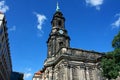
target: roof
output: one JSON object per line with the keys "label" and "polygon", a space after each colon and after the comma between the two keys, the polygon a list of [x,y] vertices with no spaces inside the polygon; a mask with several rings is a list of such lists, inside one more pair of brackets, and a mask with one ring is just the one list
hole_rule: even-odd
{"label": "roof", "polygon": [[43,72],[39,71],[35,73],[37,75],[41,75],[42,73]]}

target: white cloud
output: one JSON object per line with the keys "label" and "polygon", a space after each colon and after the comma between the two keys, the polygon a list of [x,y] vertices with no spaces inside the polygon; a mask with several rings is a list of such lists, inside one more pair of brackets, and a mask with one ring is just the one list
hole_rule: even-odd
{"label": "white cloud", "polygon": [[43,34],[44,33],[42,29],[43,27],[44,21],[47,19],[45,15],[36,13],[36,12],[33,13],[36,15],[38,24],[37,27],[38,30],[37,35],[39,37],[41,37]]}
{"label": "white cloud", "polygon": [[37,29],[41,31],[42,31],[42,26],[45,20],[47,19],[45,15],[40,14],[36,13],[33,13],[36,15],[38,22]]}
{"label": "white cloud", "polygon": [[16,31],[16,26],[12,26],[14,27],[11,27],[7,30],[12,31]]}
{"label": "white cloud", "polygon": [[120,26],[120,15],[117,20],[113,23],[112,24],[112,28],[119,28]]}
{"label": "white cloud", "polygon": [[0,1],[0,12],[5,13],[7,13],[5,12],[9,10],[9,8],[5,3],[5,1]]}
{"label": "white cloud", "polygon": [[29,72],[24,74],[24,79],[27,79],[32,76],[32,73]]}
{"label": "white cloud", "polygon": [[100,10],[100,5],[102,5],[104,0],[85,0],[87,5],[89,5],[93,7],[96,7],[97,10]]}
{"label": "white cloud", "polygon": [[112,28],[119,28],[120,26],[120,14],[116,14],[115,17],[118,17],[118,19],[112,23]]}
{"label": "white cloud", "polygon": [[25,68],[24,79],[30,79],[28,78],[32,77],[32,71],[31,73],[32,69],[30,68]]}

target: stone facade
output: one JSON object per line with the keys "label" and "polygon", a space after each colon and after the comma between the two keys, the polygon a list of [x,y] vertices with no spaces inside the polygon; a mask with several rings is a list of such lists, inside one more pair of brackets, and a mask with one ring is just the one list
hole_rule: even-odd
{"label": "stone facade", "polygon": [[35,73],[33,79],[34,80],[42,80],[42,71],[39,71]]}
{"label": "stone facade", "polygon": [[[37,79],[36,77],[35,79],[36,75],[33,76],[33,80],[105,80],[102,76],[100,70],[101,72],[100,63],[100,58],[105,54],[97,52],[73,48],[70,47],[70,37],[69,37],[66,29],[65,28],[65,18],[63,16],[62,12],[60,11],[58,6],[57,5],[57,9],[55,13],[51,22],[52,28],[48,39],[47,44],[48,49],[47,58],[44,63],[44,67],[41,71],[41,74],[37,75]],[[38,77],[39,75],[39,79]]]}
{"label": "stone facade", "polygon": [[82,50],[78,49],[68,48],[61,48],[57,54],[51,58],[49,58],[45,61],[44,65],[45,67],[45,71],[44,69],[43,73],[45,76],[46,77],[42,80],[103,80],[103,78],[101,76],[100,72],[99,59],[103,54],[96,52]]}

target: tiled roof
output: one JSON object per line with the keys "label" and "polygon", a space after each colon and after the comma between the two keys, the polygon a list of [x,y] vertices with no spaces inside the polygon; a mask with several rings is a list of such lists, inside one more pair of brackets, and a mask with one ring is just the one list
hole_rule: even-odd
{"label": "tiled roof", "polygon": [[41,75],[42,73],[43,72],[39,71],[35,73],[37,75]]}

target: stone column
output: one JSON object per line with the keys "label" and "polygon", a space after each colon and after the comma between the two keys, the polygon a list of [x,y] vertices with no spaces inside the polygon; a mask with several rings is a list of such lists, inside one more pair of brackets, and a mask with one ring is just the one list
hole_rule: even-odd
{"label": "stone column", "polygon": [[90,80],[93,80],[93,75],[92,71],[93,73],[92,65],[90,69],[89,67],[89,76]]}
{"label": "stone column", "polygon": [[58,77],[57,72],[58,74],[57,68],[54,69],[53,80],[57,80]]}
{"label": "stone column", "polygon": [[52,68],[49,72],[49,80],[52,80]]}
{"label": "stone column", "polygon": [[93,68],[92,72],[93,76],[93,80],[96,80],[97,79],[95,73],[95,68]]}
{"label": "stone column", "polygon": [[54,54],[56,50],[55,49],[56,46],[55,39],[53,39],[53,45],[52,43],[53,47],[52,51],[53,50],[52,54],[53,52]]}
{"label": "stone column", "polygon": [[45,80],[47,80],[47,70],[45,70]]}
{"label": "stone column", "polygon": [[79,69],[79,80],[85,80],[85,76],[84,69],[85,68],[81,67]]}
{"label": "stone column", "polygon": [[97,76],[98,80],[101,80],[101,74],[99,69],[97,68],[96,67]]}
{"label": "stone column", "polygon": [[87,66],[86,69],[86,74],[87,80],[90,80],[89,74],[89,70]]}
{"label": "stone column", "polygon": [[49,68],[51,69],[50,72],[50,76],[51,74],[50,79],[53,80],[54,80],[54,67]]}
{"label": "stone column", "polygon": [[98,69],[95,67],[93,71],[92,71],[94,79],[95,80],[100,80],[100,77]]}
{"label": "stone column", "polygon": [[65,80],[70,80],[70,66],[68,64],[67,73],[67,79]]}
{"label": "stone column", "polygon": [[70,75],[70,80],[72,80],[72,66],[70,66],[70,74],[69,77]]}
{"label": "stone column", "polygon": [[68,66],[66,65],[64,65],[64,72],[65,72],[64,76],[64,80],[68,80]]}

